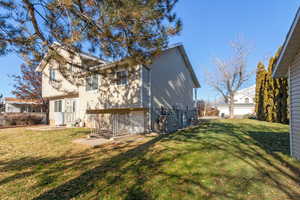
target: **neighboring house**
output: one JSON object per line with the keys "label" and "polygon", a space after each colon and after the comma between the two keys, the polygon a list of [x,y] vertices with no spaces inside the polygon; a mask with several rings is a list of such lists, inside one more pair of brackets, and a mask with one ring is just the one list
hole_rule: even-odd
{"label": "neighboring house", "polygon": [[[162,52],[160,56],[156,57],[150,66],[136,65],[131,65],[129,61],[110,63],[106,62],[85,54],[77,53],[69,60],[83,68],[80,70],[68,65],[59,65],[56,61],[45,58],[38,67],[37,71],[42,72],[42,90],[43,98],[49,99],[49,115],[50,123],[56,125],[71,125],[77,122],[83,122],[86,126],[95,128],[96,127],[110,132],[114,135],[142,133],[150,131],[160,127],[162,121],[164,121],[166,131],[173,131],[188,125],[196,113],[193,101],[195,92],[194,89],[200,86],[183,46],[177,45]],[[64,73],[67,74],[81,74],[80,78],[71,77],[72,80],[64,78],[69,75],[62,76],[64,70],[75,71],[80,73]],[[66,59],[70,58],[70,54],[74,54],[60,46],[59,51]],[[89,76],[83,71],[92,71],[94,72]]]}
{"label": "neighboring house", "polygon": [[273,74],[274,78],[289,77],[290,109],[290,144],[291,155],[296,158],[300,160],[300,10],[298,10],[296,17],[293,23],[287,36],[283,47],[278,60],[274,69]]}
{"label": "neighboring house", "polygon": [[7,113],[30,113],[34,112],[36,113],[40,113],[44,112],[42,108],[42,104],[39,100],[33,99],[22,99],[14,98],[6,97],[8,98],[4,98],[4,112]]}
{"label": "neighboring house", "polygon": [[[234,107],[234,116],[236,117],[240,117],[244,115],[250,114],[254,114],[255,112],[255,90],[256,86],[255,85],[251,86],[251,87],[240,90],[235,94]],[[229,108],[228,104],[222,103],[217,106],[218,110],[219,110],[219,114],[221,117],[225,117],[229,116]]]}

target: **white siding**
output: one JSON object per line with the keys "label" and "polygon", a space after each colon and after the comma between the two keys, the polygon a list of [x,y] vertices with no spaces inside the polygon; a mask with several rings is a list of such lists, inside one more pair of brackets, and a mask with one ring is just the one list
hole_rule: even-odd
{"label": "white siding", "polygon": [[5,112],[8,113],[17,113],[21,112],[21,108],[9,103],[5,103]]}
{"label": "white siding", "polygon": [[52,100],[49,101],[49,120],[51,125],[54,125],[55,123],[56,118],[55,109],[55,101],[59,101],[60,100],[62,103],[62,113],[70,112],[72,112],[67,110],[67,105],[69,105],[69,107],[74,100],[76,103],[75,107],[76,109],[74,115],[75,115],[75,119],[73,120],[82,119],[80,116],[80,102],[79,98],[63,98],[65,99],[60,99]]}
{"label": "white siding", "polygon": [[[234,99],[235,99],[235,103],[238,104],[244,104],[255,103],[255,93],[256,85],[255,85],[251,86],[251,87],[240,90],[236,93]],[[247,99],[250,101],[246,102],[246,100]]]}
{"label": "white siding", "polygon": [[[254,103],[253,105],[248,105],[250,106],[245,105],[241,106],[235,106],[234,109],[234,115],[237,116],[241,116],[249,114],[253,114],[255,109]],[[217,107],[217,108],[220,112],[219,114],[221,117],[224,113],[225,116],[229,116],[229,107],[226,105],[222,105]]]}
{"label": "white siding", "polygon": [[293,64],[290,69],[290,93],[291,99],[290,97],[291,102],[290,106],[291,106],[291,150],[292,155],[298,159],[300,159],[300,54],[298,54]]}
{"label": "white siding", "polygon": [[152,104],[152,108],[159,108],[162,106],[171,109],[176,106],[180,109],[185,109],[188,107],[190,110],[193,106],[193,88],[195,87],[185,63],[182,56],[180,54],[178,48],[174,48],[167,51],[157,58],[151,66],[151,86]]}

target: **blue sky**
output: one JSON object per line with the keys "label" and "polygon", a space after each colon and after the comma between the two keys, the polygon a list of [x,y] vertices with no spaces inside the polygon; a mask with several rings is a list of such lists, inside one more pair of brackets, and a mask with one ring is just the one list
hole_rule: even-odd
{"label": "blue sky", "polygon": [[[240,35],[252,46],[248,62],[248,70],[255,70],[256,64],[260,61],[267,62],[266,58],[272,56],[283,42],[291,24],[300,3],[298,0],[225,0],[180,0],[176,8],[177,13],[183,22],[183,31],[180,36],[171,39],[171,43],[183,43],[185,47],[192,64],[201,83],[202,87],[198,92],[199,99],[206,99],[215,100],[217,93],[206,84],[205,79],[205,71],[213,71],[214,67],[213,62],[213,58],[217,57],[225,58],[230,55],[229,43]],[[22,61],[17,55],[8,55],[10,56],[0,57],[0,94],[2,93],[6,96],[11,96],[10,92],[13,84],[9,75],[19,73],[19,68]],[[246,85],[254,84],[254,78]]]}

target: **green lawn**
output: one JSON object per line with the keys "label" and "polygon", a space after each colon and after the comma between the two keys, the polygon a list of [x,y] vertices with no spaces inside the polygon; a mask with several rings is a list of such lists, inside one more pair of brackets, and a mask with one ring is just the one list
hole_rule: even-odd
{"label": "green lawn", "polygon": [[261,200],[277,200],[300,199],[300,162],[289,157],[289,143],[288,126],[250,120],[225,120],[219,121],[204,122],[199,127],[165,136],[157,137],[145,137],[141,140],[133,141],[117,145],[107,145],[100,148],[90,149],[70,142],[85,135],[87,131],[83,129],[70,129],[62,131],[37,132],[20,129],[12,129],[0,130],[0,199],[60,199],[122,199],[126,200],[159,199],[169,200],[174,199],[182,200],[187,199],[217,199],[240,200],[248,199]]}

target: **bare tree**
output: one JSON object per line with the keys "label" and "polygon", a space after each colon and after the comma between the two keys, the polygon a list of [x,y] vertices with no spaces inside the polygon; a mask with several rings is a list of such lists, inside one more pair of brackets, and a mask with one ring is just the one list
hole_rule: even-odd
{"label": "bare tree", "polygon": [[205,116],[206,108],[206,102],[203,100],[198,100],[196,105],[197,105],[198,116],[202,117]]}
{"label": "bare tree", "polygon": [[208,73],[207,81],[209,85],[222,95],[226,104],[228,104],[229,108],[230,118],[234,118],[234,100],[236,92],[249,80],[251,73],[247,72],[246,68],[247,64],[247,58],[249,54],[249,48],[240,40],[236,40],[230,45],[234,52],[232,58],[225,60],[218,58],[215,59],[215,63],[216,69],[214,73]]}
{"label": "bare tree", "polygon": [[18,98],[23,99],[34,99],[39,100],[42,106],[43,111],[47,113],[46,116],[46,120],[48,124],[49,114],[48,106],[49,102],[48,100],[43,98],[42,95],[42,74],[39,72],[35,71],[36,67],[38,63],[34,63],[36,64],[22,64],[20,67],[21,74],[19,75],[12,75],[12,76],[14,83],[12,93],[14,95]]}

